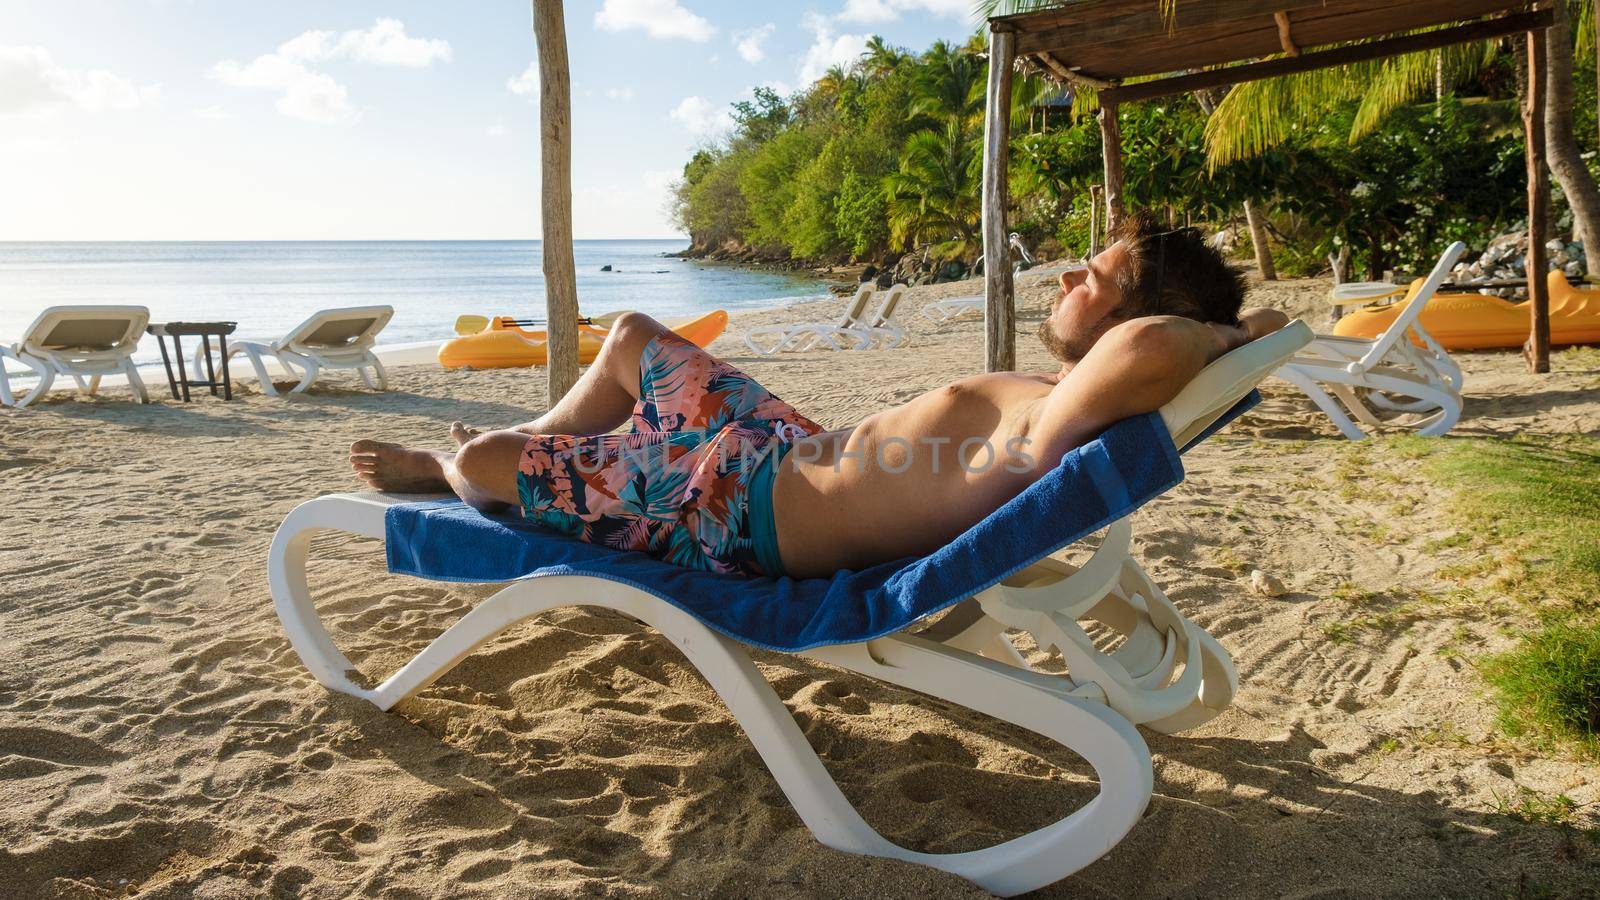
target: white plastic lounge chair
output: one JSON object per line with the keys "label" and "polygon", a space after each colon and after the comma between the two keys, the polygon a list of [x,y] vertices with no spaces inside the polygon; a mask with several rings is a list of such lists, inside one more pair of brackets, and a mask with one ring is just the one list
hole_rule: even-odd
{"label": "white plastic lounge chair", "polygon": [[[372,350],[377,336],[392,318],[394,311],[389,305],[321,310],[277,340],[241,340],[231,343],[228,349],[229,358],[242,354],[248,358],[264,393],[269,396],[281,396],[266,368],[264,357],[272,355],[291,377],[300,379],[290,393],[301,393],[308,389],[325,369],[355,369],[365,384],[375,390],[387,390],[387,375],[384,366]],[[195,366],[200,365],[198,347]]]}
{"label": "white plastic lounge chair", "polygon": [[[1385,424],[1377,412],[1425,415],[1410,425],[1426,437],[1446,434],[1461,417],[1463,374],[1442,346],[1422,327],[1419,316],[1466,248],[1462,242],[1452,243],[1427,277],[1413,282],[1401,312],[1386,331],[1373,340],[1319,334],[1314,342],[1275,374],[1302,389],[1348,439],[1359,440],[1368,435],[1354,419],[1374,429]],[[1415,346],[1412,337],[1424,346]]]}
{"label": "white plastic lounge chair", "polygon": [[839,319],[834,322],[807,323],[761,326],[752,329],[744,335],[744,341],[751,351],[761,356],[772,356],[780,353],[805,351],[821,344],[835,350],[844,350],[858,339],[848,334],[848,330],[860,326],[860,321],[874,292],[874,284],[869,281],[862,283]]}
{"label": "white plastic lounge chair", "polygon": [[[131,358],[149,321],[149,310],[141,306],[106,306],[88,305],[51,307],[43,311],[27,329],[21,341],[11,346],[0,345],[0,405],[25,407],[47,393],[58,375],[72,378],[81,392],[91,396],[98,391],[103,375],[124,374],[138,402],[147,404],[150,397]],[[4,366],[7,359],[22,363],[38,377],[38,382],[18,400]]]}
{"label": "white plastic lounge chair", "polygon": [[[983,293],[932,301],[921,307],[918,313],[939,327],[955,321],[968,313],[982,313],[986,299]],[[1044,269],[1028,269],[1016,273],[1015,278],[1018,286],[1032,287],[1049,278],[1057,278],[1065,272],[1084,268],[1083,263],[1071,263]],[[1027,277],[1032,278],[1026,283],[1022,280]]]}
{"label": "white plastic lounge chair", "polygon": [[[987,849],[950,854],[909,851],[883,838],[863,820],[838,788],[786,708],[751,661],[748,648],[638,585],[588,574],[548,574],[511,583],[477,606],[391,677],[371,688],[361,685],[319,617],[307,585],[307,560],[314,535],[327,530],[385,539],[387,510],[418,497],[367,493],[324,496],[296,507],[278,530],[269,553],[269,576],[275,608],[296,653],[310,672],[327,688],[365,699],[386,710],[433,683],[478,647],[521,620],[552,609],[578,605],[614,609],[641,620],[672,640],[723,699],[816,839],[837,849],[916,862],[966,877],[989,891],[1009,897],[1054,882],[1102,857],[1136,825],[1150,799],[1153,781],[1149,751],[1134,724],[1169,731],[1192,727],[1223,712],[1238,682],[1226,650],[1181,615],[1129,554],[1131,528],[1126,517],[1112,524],[1101,545],[1081,569],[1048,558],[961,602],[921,632],[909,629],[867,642],[816,647],[803,656],[953,702],[1034,731],[1065,746],[1087,761],[1099,775],[1100,793],[1090,803],[1048,826]],[[1200,437],[1258,383],[1313,338],[1309,328],[1299,321],[1213,362],[1160,414],[1179,448]],[[1065,675],[1030,669],[1010,641],[1008,629],[1027,630],[1041,649],[1054,648],[1069,667]],[[1097,621],[1123,637],[1114,651],[1102,651],[1078,619]]]}
{"label": "white plastic lounge chair", "polygon": [[857,326],[841,330],[841,336],[846,332],[857,338],[858,344],[847,349],[867,349],[876,345],[886,348],[896,348],[904,345],[908,340],[903,328],[893,319],[907,287],[903,284],[895,284],[885,292],[877,309],[871,317],[861,319]]}
{"label": "white plastic lounge chair", "polygon": [[1333,316],[1335,322],[1342,316],[1345,306],[1364,306],[1400,297],[1406,293],[1406,287],[1388,282],[1374,281],[1370,282],[1348,282],[1335,285],[1328,294]]}
{"label": "white plastic lounge chair", "polygon": [[947,298],[930,302],[919,309],[919,314],[939,327],[958,319],[969,312],[981,312],[984,308],[985,296],[981,294],[959,297]]}

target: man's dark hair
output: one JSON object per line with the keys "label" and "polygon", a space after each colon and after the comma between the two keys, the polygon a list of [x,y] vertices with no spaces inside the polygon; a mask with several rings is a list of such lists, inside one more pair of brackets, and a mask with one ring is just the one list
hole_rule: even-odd
{"label": "man's dark hair", "polygon": [[1113,235],[1128,249],[1129,261],[1117,278],[1123,299],[1111,315],[1121,320],[1154,315],[1176,315],[1199,321],[1236,326],[1248,284],[1241,269],[1228,263],[1219,251],[1205,242],[1199,230],[1191,227],[1173,229],[1157,223],[1153,216],[1143,211],[1128,215]]}

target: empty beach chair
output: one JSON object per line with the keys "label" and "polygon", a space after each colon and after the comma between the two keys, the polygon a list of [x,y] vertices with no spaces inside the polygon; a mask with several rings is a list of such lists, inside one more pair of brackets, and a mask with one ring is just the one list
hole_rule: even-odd
{"label": "empty beach chair", "polygon": [[[931,301],[920,308],[919,313],[937,326],[948,324],[969,313],[982,313],[987,298],[982,293]],[[1067,263],[1043,269],[1024,269],[1014,275],[1017,287],[1036,287],[1050,280],[1057,279],[1066,272],[1084,268],[1084,263]]]}
{"label": "empty beach chair", "polygon": [[[149,403],[148,393],[131,358],[149,321],[149,310],[141,306],[54,306],[42,312],[13,346],[0,345],[0,405],[26,407],[45,394],[58,376],[72,377],[81,393],[92,395],[98,391],[103,375],[123,374],[139,403]],[[39,381],[18,399],[5,365],[8,358],[28,368]]]}
{"label": "empty beach chair", "polygon": [[981,294],[931,301],[920,308],[918,313],[938,326],[947,324],[970,312],[982,312],[986,298]]}
{"label": "empty beach chair", "polygon": [[761,356],[770,356],[785,352],[797,352],[810,349],[820,344],[835,350],[842,350],[858,342],[858,337],[849,334],[847,330],[858,327],[874,291],[874,285],[871,281],[861,283],[840,318],[833,322],[817,322],[762,326],[751,329],[744,336],[745,343],[751,351]]}
{"label": "empty beach chair", "polygon": [[[378,335],[394,315],[393,307],[384,305],[321,310],[277,340],[240,340],[229,345],[228,356],[246,355],[265,393],[269,396],[281,396],[265,367],[265,358],[271,356],[298,382],[290,391],[295,394],[306,391],[326,369],[355,369],[365,384],[375,390],[385,390],[387,386],[386,370],[372,349]],[[195,365],[201,364],[197,355]]]}
{"label": "empty beach chair", "polygon": [[1463,373],[1442,346],[1421,326],[1419,316],[1466,248],[1462,242],[1451,244],[1429,275],[1410,284],[1402,309],[1389,328],[1373,340],[1323,334],[1275,374],[1302,389],[1346,437],[1356,441],[1368,436],[1355,419],[1374,429],[1384,424],[1378,413],[1418,414],[1424,417],[1408,425],[1425,437],[1446,434],[1461,417]]}
{"label": "empty beach chair", "polygon": [[[816,839],[837,849],[916,862],[966,877],[991,892],[1009,896],[1047,885],[1099,859],[1137,825],[1154,783],[1149,750],[1134,724],[1170,731],[1194,726],[1223,712],[1236,690],[1236,674],[1224,649],[1180,613],[1130,556],[1128,514],[1182,480],[1180,454],[1260,400],[1253,387],[1313,338],[1299,321],[1217,359],[1164,409],[1115,424],[1096,439],[1064,455],[1057,466],[994,513],[932,555],[809,580],[749,578],[681,568],[638,553],[622,553],[547,532],[512,516],[484,516],[452,498],[430,500],[373,493],[332,495],[305,502],[287,516],[269,550],[269,577],[275,608],[298,657],[321,684],[387,709],[438,680],[475,649],[523,619],[557,608],[582,605],[616,609],[654,627],[679,648],[723,699]],[[987,849],[951,854],[908,851],[881,836],[857,814],[750,657],[748,646],[798,654],[971,708],[1054,740],[1085,759],[1098,775],[1100,790],[1095,800],[1050,825]],[[307,560],[315,534],[336,530],[385,540],[390,572],[456,582],[511,583],[477,606],[386,681],[366,683],[333,642],[308,591]],[[1064,675],[1028,667],[1010,640],[1018,629],[1066,663]],[[1107,536],[1087,564],[1077,569],[1046,557],[1110,524]],[[1124,636],[1113,650],[1091,640],[1079,620],[1093,620]],[[918,632],[919,622],[945,609],[948,615]]]}
{"label": "empty beach chair", "polygon": [[866,349],[876,346],[891,348],[903,346],[908,341],[904,330],[894,318],[907,287],[903,284],[895,284],[885,292],[877,309],[871,316],[861,319],[858,325],[844,330],[857,338],[859,343],[846,349]]}

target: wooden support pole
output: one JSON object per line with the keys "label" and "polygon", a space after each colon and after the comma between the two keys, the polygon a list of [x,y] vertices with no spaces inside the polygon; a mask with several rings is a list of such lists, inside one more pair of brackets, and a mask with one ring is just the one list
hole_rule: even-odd
{"label": "wooden support pole", "polygon": [[982,221],[985,267],[985,371],[1011,371],[1016,368],[1014,288],[1007,229],[1006,210],[1008,194],[1009,136],[1011,93],[1015,35],[1008,31],[991,31],[983,160]]}
{"label": "wooden support pole", "polygon": [[1106,230],[1108,235],[1114,233],[1120,225],[1125,211],[1122,198],[1123,175],[1123,165],[1118,108],[1117,104],[1106,104],[1102,101],[1099,119],[1102,132],[1106,211]]}
{"label": "wooden support pole", "polygon": [[1549,191],[1545,141],[1546,65],[1546,31],[1536,30],[1527,32],[1527,86],[1522,113],[1525,126],[1528,200],[1528,247],[1525,261],[1530,303],[1531,334],[1524,348],[1524,357],[1532,373],[1547,373],[1549,369],[1550,333],[1547,255],[1544,243],[1548,233],[1548,197]]}
{"label": "wooden support pole", "polygon": [[578,349],[578,313],[572,224],[571,105],[570,76],[562,0],[532,0],[541,84],[540,95],[542,256],[547,318],[548,402],[552,408],[576,383],[579,372]]}
{"label": "wooden support pole", "polygon": [[1090,185],[1089,191],[1091,204],[1090,213],[1090,233],[1087,257],[1092,258],[1098,255],[1101,249],[1101,221],[1100,208],[1102,191],[1101,185]]}
{"label": "wooden support pole", "polygon": [[1300,50],[1293,38],[1291,24],[1288,12],[1280,10],[1273,14],[1277,25],[1280,43],[1285,54],[1292,57],[1300,55]]}

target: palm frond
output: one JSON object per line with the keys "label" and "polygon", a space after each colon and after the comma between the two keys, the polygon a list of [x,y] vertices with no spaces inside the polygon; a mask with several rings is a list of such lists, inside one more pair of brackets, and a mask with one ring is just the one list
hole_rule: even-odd
{"label": "palm frond", "polygon": [[1449,46],[1436,50],[1409,54],[1380,61],[1368,82],[1355,116],[1349,139],[1353,143],[1376,129],[1384,118],[1395,110],[1427,95],[1434,87],[1437,78],[1442,71],[1444,86],[1448,89],[1476,75],[1493,61],[1496,46],[1490,40]]}
{"label": "palm frond", "polygon": [[1208,119],[1205,131],[1205,144],[1209,165],[1213,171],[1230,163],[1257,156],[1287,141],[1297,132],[1319,120],[1330,106],[1359,95],[1363,81],[1346,67],[1307,71],[1292,75],[1241,84],[1232,89]]}

